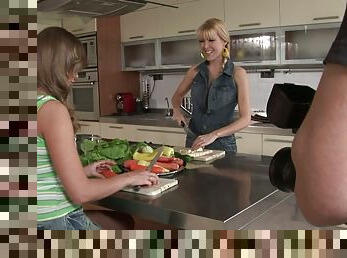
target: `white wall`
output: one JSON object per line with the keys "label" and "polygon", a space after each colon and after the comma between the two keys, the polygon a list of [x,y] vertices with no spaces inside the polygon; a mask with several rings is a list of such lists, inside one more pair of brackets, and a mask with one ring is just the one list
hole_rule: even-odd
{"label": "white wall", "polygon": [[[248,75],[250,86],[250,96],[251,106],[252,110],[266,110],[266,105],[273,86],[276,83],[292,83],[310,86],[316,90],[322,73],[323,72],[318,71],[310,72],[287,72],[279,71],[275,73],[274,78],[260,78],[260,72],[252,73],[248,73]],[[157,80],[156,85],[151,98],[150,103],[151,108],[166,108],[166,104],[165,97],[171,98],[179,84],[184,77],[184,73],[177,74],[163,74],[163,80]],[[153,80],[151,78],[149,81],[152,89],[153,84]],[[171,102],[170,107],[171,109]]]}

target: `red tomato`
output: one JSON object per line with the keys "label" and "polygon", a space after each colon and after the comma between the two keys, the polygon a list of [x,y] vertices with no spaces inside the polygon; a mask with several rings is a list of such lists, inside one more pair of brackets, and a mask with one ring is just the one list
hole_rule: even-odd
{"label": "red tomato", "polygon": [[111,169],[106,169],[99,172],[101,174],[106,178],[108,178],[116,176],[116,172],[115,174]]}

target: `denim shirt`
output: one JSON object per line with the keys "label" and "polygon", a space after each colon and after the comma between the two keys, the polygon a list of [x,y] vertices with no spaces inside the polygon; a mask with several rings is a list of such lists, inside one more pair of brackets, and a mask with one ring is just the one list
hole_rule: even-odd
{"label": "denim shirt", "polygon": [[[191,93],[193,108],[192,118],[189,125],[191,129],[196,135],[187,135],[187,139],[186,146],[190,147],[195,138],[199,135],[206,134],[220,128],[228,125],[233,122],[234,111],[237,104],[237,88],[234,79],[234,63],[229,59],[225,65],[223,71],[219,77],[214,80],[209,87],[209,73],[206,61],[197,66],[198,72],[192,81]],[[213,143],[205,148],[224,150],[228,152],[236,152],[236,143],[234,135],[219,138]]]}

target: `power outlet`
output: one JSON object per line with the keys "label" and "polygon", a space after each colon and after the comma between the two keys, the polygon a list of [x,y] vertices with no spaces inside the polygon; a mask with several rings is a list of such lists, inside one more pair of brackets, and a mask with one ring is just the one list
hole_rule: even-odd
{"label": "power outlet", "polygon": [[161,74],[154,74],[153,76],[153,80],[163,80],[163,75]]}
{"label": "power outlet", "polygon": [[274,78],[274,69],[272,69],[268,71],[261,71],[260,76],[262,78]]}

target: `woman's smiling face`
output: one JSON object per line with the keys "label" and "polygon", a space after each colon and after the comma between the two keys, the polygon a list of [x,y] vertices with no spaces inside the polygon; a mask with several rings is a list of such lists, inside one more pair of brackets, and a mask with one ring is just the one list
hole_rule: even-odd
{"label": "woman's smiling face", "polygon": [[202,53],[207,61],[211,61],[219,59],[222,59],[222,52],[225,46],[226,42],[225,42],[218,36],[216,32],[211,32],[200,38],[199,37],[200,48]]}

